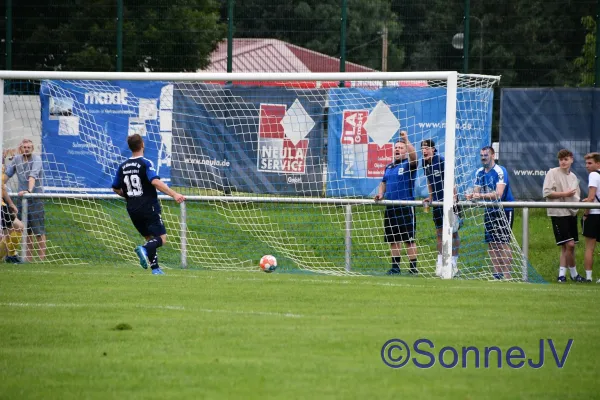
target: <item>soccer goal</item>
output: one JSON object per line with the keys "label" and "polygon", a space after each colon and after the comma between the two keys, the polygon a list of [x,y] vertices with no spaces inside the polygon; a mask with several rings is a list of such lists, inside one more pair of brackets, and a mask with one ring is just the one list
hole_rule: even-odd
{"label": "soccer goal", "polygon": [[[3,163],[10,165],[18,155],[23,138],[32,139],[35,153],[42,157],[44,194],[25,195],[23,205],[43,198],[46,251],[43,259],[36,238],[23,238],[20,254],[34,262],[88,263],[93,262],[138,263],[132,249],[143,241],[128,219],[123,201],[109,189],[118,165],[130,155],[126,142],[127,136],[138,132],[146,142],[145,157],[153,162],[162,180],[188,197],[181,206],[165,198],[161,202],[169,242],[161,252],[161,264],[173,267],[258,271],[258,261],[264,253],[277,256],[280,271],[299,271],[340,275],[385,274],[391,265],[390,246],[384,234],[384,208],[401,205],[413,209],[418,276],[490,280],[499,267],[484,238],[484,216],[490,204],[465,203],[465,196],[473,187],[481,147],[491,144],[493,86],[500,80],[497,76],[463,75],[452,72],[269,74],[104,73],[1,71],[4,109],[2,128]],[[405,130],[416,151],[419,164],[414,174],[414,200],[373,200],[387,165],[394,162],[394,144]],[[445,157],[444,190],[432,207],[442,209],[441,249],[432,215],[420,206],[428,194],[421,144],[426,139],[434,142],[437,155]],[[528,280],[537,275],[529,265],[512,233],[503,247],[505,280]],[[453,235],[460,225],[457,271],[452,268]],[[16,176],[8,184],[16,203],[20,201]],[[408,273],[408,259],[402,246],[401,273]],[[500,219],[487,230],[507,225],[504,213],[496,213]],[[23,206],[22,218],[30,225],[35,223],[33,214],[28,216]],[[435,271],[439,254],[443,271]],[[455,193],[462,208],[457,212]]]}

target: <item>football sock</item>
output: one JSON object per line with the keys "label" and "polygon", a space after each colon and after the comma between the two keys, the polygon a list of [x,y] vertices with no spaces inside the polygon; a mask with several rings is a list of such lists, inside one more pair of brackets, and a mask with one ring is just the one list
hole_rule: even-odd
{"label": "football sock", "polygon": [[410,260],[410,268],[411,272],[416,272],[417,270],[417,261],[415,258],[414,260]]}
{"label": "football sock", "polygon": [[562,277],[566,275],[566,267],[560,266],[559,269],[559,277]]}
{"label": "football sock", "polygon": [[146,243],[143,247],[145,248],[147,252],[148,260],[150,261],[151,265],[153,264],[153,260],[156,258],[156,254],[157,248],[161,247],[163,243],[161,237],[154,237],[146,242]]}
{"label": "football sock", "polygon": [[7,255],[8,253],[8,249],[7,247],[8,237],[6,236],[2,238],[2,239],[0,242],[0,260],[4,259]]}
{"label": "football sock", "polygon": [[578,276],[577,269],[576,271],[576,266],[572,266],[574,267],[569,267],[569,271],[572,279],[573,278],[574,278]]}
{"label": "football sock", "polygon": [[154,269],[159,268],[158,261],[158,254],[155,252],[153,259],[150,259],[150,265],[151,269]]}
{"label": "football sock", "polygon": [[592,278],[592,270],[586,270],[586,279],[591,280]]}
{"label": "football sock", "polygon": [[400,265],[401,257],[392,257],[392,269],[397,270],[401,269],[400,268]]}
{"label": "football sock", "polygon": [[456,266],[457,264],[458,256],[452,256],[452,265]]}
{"label": "football sock", "polygon": [[441,265],[442,263],[442,255],[440,254],[438,254],[437,259],[437,265]]}
{"label": "football sock", "polygon": [[21,239],[21,232],[16,231],[12,231],[14,232],[11,232],[8,238],[7,244],[8,254],[11,256],[16,256],[19,246]]}

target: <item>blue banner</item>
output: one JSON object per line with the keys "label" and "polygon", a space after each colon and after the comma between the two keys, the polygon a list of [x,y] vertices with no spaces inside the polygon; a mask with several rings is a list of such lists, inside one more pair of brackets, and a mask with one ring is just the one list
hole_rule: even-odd
{"label": "blue banner", "polygon": [[[331,89],[329,101],[327,195],[334,197],[353,196],[362,197],[375,195],[386,165],[393,161],[393,145],[398,139],[400,130],[406,130],[409,138],[417,151],[419,162],[419,169],[415,185],[416,197],[426,197],[428,193],[426,180],[421,165],[422,156],[420,142],[425,139],[434,139],[438,153],[445,156],[446,89],[425,87],[392,87],[373,90],[367,89]],[[476,169],[480,167],[479,160],[479,148],[491,144],[492,102],[493,94],[491,89],[458,89],[457,97],[456,152],[456,177],[458,189],[462,191],[472,185]]]}
{"label": "blue banner", "polygon": [[324,115],[325,91],[314,89],[307,90],[272,87],[230,86],[185,83],[174,86],[174,107],[176,111],[173,121],[173,162],[172,175],[173,183],[179,186],[216,190],[228,194],[233,191],[248,193],[273,193],[316,196],[323,193],[322,151],[324,143]]}
{"label": "blue banner", "polygon": [[502,89],[500,119],[500,134],[499,161],[507,170],[515,198],[522,200],[543,200],[542,189],[545,176],[550,168],[558,167],[557,152],[565,147],[575,155],[572,170],[580,180],[580,187],[583,194],[587,193],[588,174],[585,168],[584,154],[600,149],[600,89],[587,88],[583,89],[565,88],[516,89]]}
{"label": "blue banner", "polygon": [[40,91],[42,126],[42,142],[44,161],[47,165],[45,169],[45,185],[47,192],[72,187],[110,190],[112,180],[119,164],[131,155],[126,142],[129,134],[138,133],[143,136],[145,143],[145,157],[153,161],[160,177],[168,183],[170,179],[171,149],[172,86],[162,82],[112,81],[103,83],[84,81],[44,81]]}

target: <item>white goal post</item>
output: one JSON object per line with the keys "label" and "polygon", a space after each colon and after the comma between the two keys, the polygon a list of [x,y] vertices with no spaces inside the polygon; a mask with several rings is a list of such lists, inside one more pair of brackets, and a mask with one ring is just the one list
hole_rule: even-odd
{"label": "white goal post", "polygon": [[[46,224],[72,217],[73,224],[119,257],[133,263],[132,246],[141,240],[122,211],[123,203],[102,192],[119,163],[127,159],[126,135],[140,132],[145,138],[149,158],[170,176],[166,182],[181,189],[190,200],[184,221],[170,206],[164,206],[165,222],[184,263],[192,267],[226,269],[256,269],[259,253],[273,253],[292,269],[332,274],[381,274],[390,267],[390,248],[384,239],[383,206],[417,206],[413,212],[419,276],[433,277],[439,253],[443,266],[441,278],[452,278],[453,235],[456,229],[454,188],[460,201],[472,187],[481,146],[491,144],[492,87],[500,80],[498,76],[464,75],[453,72],[315,73],[139,73],[32,71],[0,71],[3,112],[0,116],[0,143],[13,157],[22,136],[31,136],[44,162],[44,194],[32,194],[29,198],[46,198]],[[462,209],[459,275],[467,279],[493,279],[494,273],[503,272],[507,280],[523,280],[523,255],[512,234],[506,248],[511,252],[504,270],[500,270],[483,244],[485,207]],[[405,129],[420,158],[415,176],[414,200],[387,200],[375,205],[372,197],[383,176],[385,165],[393,161],[392,148],[401,131]],[[429,191],[422,164],[421,141],[431,139],[445,159],[443,197],[432,204],[442,209],[441,252],[436,249],[437,235],[431,217],[418,206]],[[49,235],[46,260],[33,257],[32,261],[81,260],[59,235]],[[407,256],[402,252],[402,271],[407,271]],[[231,254],[242,247],[248,254]],[[208,206],[190,208],[197,201]],[[277,210],[277,204],[291,205]],[[213,223],[214,233],[205,226]],[[261,210],[259,204],[273,205]],[[51,227],[55,234],[63,228]]]}

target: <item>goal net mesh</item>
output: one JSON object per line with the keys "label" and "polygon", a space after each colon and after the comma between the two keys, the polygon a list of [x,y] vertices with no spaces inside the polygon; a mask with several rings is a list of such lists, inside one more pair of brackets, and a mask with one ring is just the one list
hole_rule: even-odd
{"label": "goal net mesh", "polygon": [[[159,251],[161,267],[181,268],[183,259],[188,268],[256,271],[262,254],[272,254],[278,259],[278,270],[340,275],[355,274],[384,275],[391,267],[390,244],[385,240],[384,211],[387,206],[373,202],[387,165],[394,162],[394,144],[404,130],[417,151],[418,167],[414,172],[414,203],[405,205],[413,210],[418,277],[435,277],[439,251],[433,209],[426,213],[419,203],[429,195],[423,162],[422,140],[434,141],[437,156],[445,157],[446,80],[337,82],[189,82],[85,80],[5,81],[3,160],[10,172],[12,163],[22,160],[22,139],[32,139],[35,155],[41,157],[45,198],[27,201],[32,211],[41,202],[44,212],[28,214],[28,225],[46,234],[45,254],[41,253],[39,236],[32,233],[29,246],[22,243],[17,252],[32,262],[45,262],[134,265],[138,263],[133,247],[145,242],[130,222],[123,199],[110,198],[111,184],[120,163],[130,157],[126,137],[137,132],[145,139],[145,157],[152,161],[162,180],[188,198],[183,209],[169,199],[161,199],[162,217],[168,232],[168,243]],[[485,238],[495,229],[506,231],[507,215],[481,203],[461,206],[457,278],[489,280],[500,270],[506,280],[541,280],[524,256],[513,234],[492,252]],[[491,144],[492,105],[494,78],[459,75],[456,103],[455,189],[461,204],[474,187],[476,171],[481,167],[480,149]],[[18,165],[7,185],[15,203],[19,203]],[[401,245],[400,275],[409,275],[409,258]]]}

